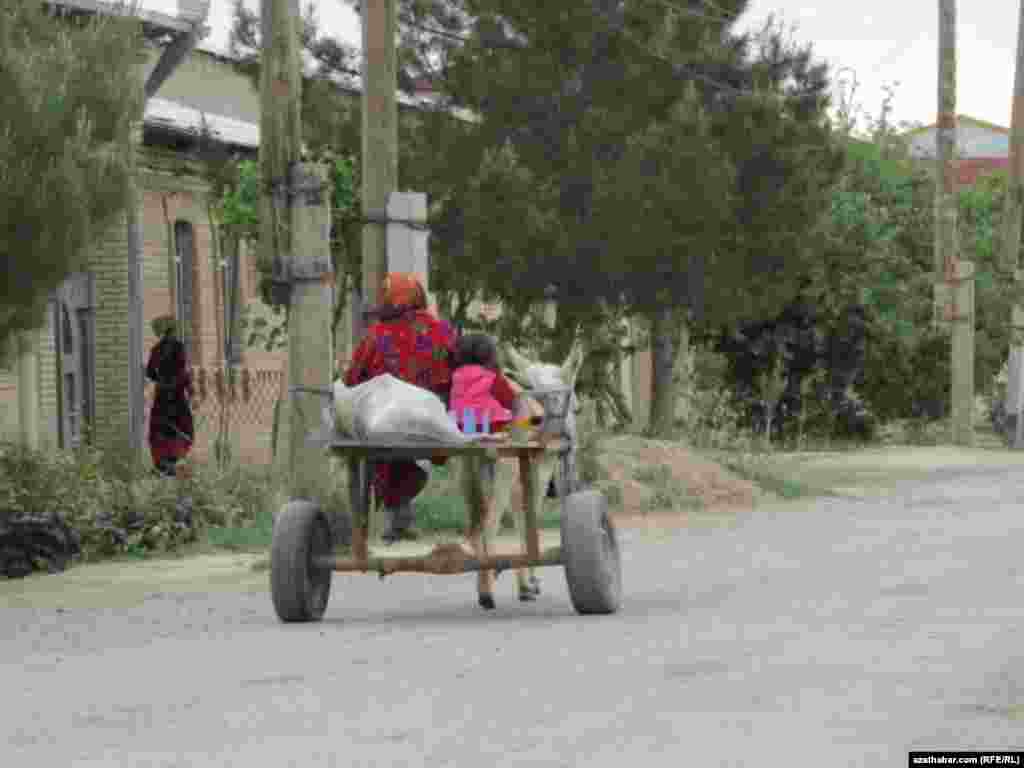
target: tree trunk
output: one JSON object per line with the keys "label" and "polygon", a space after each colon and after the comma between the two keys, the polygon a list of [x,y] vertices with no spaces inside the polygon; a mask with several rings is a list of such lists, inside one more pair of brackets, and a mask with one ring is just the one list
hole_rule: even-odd
{"label": "tree trunk", "polygon": [[648,430],[651,435],[659,437],[668,437],[674,426],[676,403],[676,393],[674,372],[681,339],[681,325],[678,313],[671,306],[664,306],[650,316],[652,358],[651,401],[650,421]]}

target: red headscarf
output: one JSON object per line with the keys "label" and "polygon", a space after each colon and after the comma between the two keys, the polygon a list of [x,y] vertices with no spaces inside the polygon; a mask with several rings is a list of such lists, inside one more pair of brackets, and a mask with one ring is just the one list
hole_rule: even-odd
{"label": "red headscarf", "polygon": [[426,292],[418,277],[413,273],[392,272],[387,274],[382,284],[382,303],[397,309],[427,309],[427,304]]}

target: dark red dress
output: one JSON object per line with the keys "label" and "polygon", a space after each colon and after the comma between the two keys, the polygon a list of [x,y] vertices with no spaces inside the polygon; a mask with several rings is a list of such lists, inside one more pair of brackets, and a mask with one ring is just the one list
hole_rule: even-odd
{"label": "dark red dress", "polygon": [[156,383],[156,392],[150,416],[149,431],[149,441],[154,464],[158,467],[165,466],[167,461],[176,461],[188,454],[194,439],[194,425],[189,399],[193,393],[191,376],[187,363],[184,345],[179,339],[164,338],[152,349],[146,369],[147,377]]}
{"label": "dark red dress", "polygon": [[[398,318],[372,324],[356,350],[344,380],[347,386],[356,386],[384,373],[434,392],[447,404],[451,386],[456,339],[456,333],[450,324],[435,317],[426,310],[409,310]],[[413,461],[399,461],[375,466],[374,490],[385,506],[396,507],[418,495],[427,482],[427,474]]]}

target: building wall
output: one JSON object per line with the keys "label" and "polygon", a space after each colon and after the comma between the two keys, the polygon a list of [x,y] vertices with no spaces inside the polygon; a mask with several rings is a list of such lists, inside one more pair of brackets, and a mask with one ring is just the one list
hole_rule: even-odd
{"label": "building wall", "polygon": [[[36,332],[36,357],[39,386],[39,445],[43,450],[59,446],[58,399],[56,357],[53,310],[52,306],[47,310],[45,325]],[[0,353],[0,440],[18,441],[20,437],[20,420],[18,398],[18,372],[15,341],[11,340],[8,354]]]}
{"label": "building wall", "polygon": [[[157,95],[161,98],[181,103],[199,110],[258,124],[260,113],[260,103],[259,92],[246,77],[236,72],[229,61],[206,52],[193,50],[180,64],[160,88]],[[155,66],[155,59],[149,66]]]}
{"label": "building wall", "polygon": [[[1007,132],[976,124],[960,119],[957,129],[957,153],[962,158],[984,158],[1009,157],[1009,137]],[[918,157],[935,157],[936,147],[936,129],[931,127],[926,130],[914,135],[910,139],[910,150],[912,155]]]}
{"label": "building wall", "polygon": [[128,372],[129,359],[127,246],[127,217],[123,215],[117,218],[104,234],[91,256],[89,266],[95,277],[96,293],[95,326],[95,385],[97,421],[94,433],[99,444],[123,443],[129,433],[129,415],[128,406],[130,395]]}
{"label": "building wall", "polygon": [[194,339],[188,354],[194,365],[211,365],[216,359],[216,315],[214,300],[210,229],[206,211],[205,186],[192,180],[149,171],[144,171],[140,180],[143,213],[142,218],[143,244],[143,298],[144,346],[147,351],[158,341],[151,328],[152,321],[161,315],[176,314],[175,260],[173,229],[176,222],[183,221],[192,225],[194,239],[193,270],[193,327],[189,330]]}
{"label": "building wall", "polygon": [[38,331],[36,348],[39,382],[39,433],[40,449],[58,448],[60,440],[58,402],[58,382],[55,317],[56,306],[51,303],[46,314],[46,325]]}
{"label": "building wall", "polygon": [[[146,355],[157,341],[150,327],[153,319],[164,314],[174,314],[176,305],[174,272],[173,224],[180,219],[192,224],[195,245],[193,280],[193,330],[196,342],[190,352],[191,365],[207,370],[205,397],[195,412],[197,456],[209,455],[222,406],[216,400],[212,373],[222,367],[223,277],[214,249],[214,239],[206,208],[207,186],[198,179],[149,170],[142,175],[144,251],[144,291],[143,304],[145,349]],[[243,342],[242,364],[252,375],[251,397],[247,403],[240,398],[232,408],[232,422],[237,429],[238,456],[247,463],[269,462],[273,403],[279,392],[279,376],[287,359],[284,350],[268,352],[259,347],[246,347]],[[254,250],[242,246],[239,254],[241,303],[253,310],[253,315],[270,317],[269,310],[258,300]],[[197,379],[198,395],[204,394]],[[151,387],[147,387],[147,399],[151,398]]]}

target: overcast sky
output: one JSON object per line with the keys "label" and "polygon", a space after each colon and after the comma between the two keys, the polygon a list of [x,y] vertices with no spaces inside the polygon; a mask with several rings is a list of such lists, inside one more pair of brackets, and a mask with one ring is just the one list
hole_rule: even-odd
{"label": "overcast sky", "polygon": [[[852,3],[829,0],[754,0],[738,26],[741,30],[758,26],[771,12],[796,25],[795,36],[800,42],[813,42],[816,54],[836,67],[852,67],[860,81],[858,98],[872,114],[877,114],[884,82],[899,81],[894,104],[894,119],[932,124],[937,110],[937,49],[938,3],[934,0],[858,0]],[[961,0],[958,4],[958,112],[1002,125],[1009,125],[1014,69],[1018,7],[1016,0]],[[361,39],[360,20],[344,0],[316,0],[319,20],[324,31],[359,47]],[[210,34],[202,46],[225,50],[233,0],[211,0]],[[176,0],[145,0],[146,7],[173,8]],[[258,8],[258,0],[246,0],[247,7]]]}

